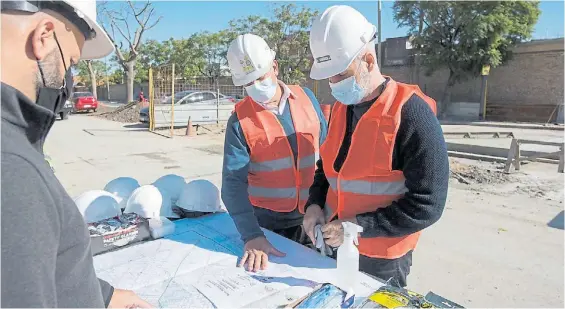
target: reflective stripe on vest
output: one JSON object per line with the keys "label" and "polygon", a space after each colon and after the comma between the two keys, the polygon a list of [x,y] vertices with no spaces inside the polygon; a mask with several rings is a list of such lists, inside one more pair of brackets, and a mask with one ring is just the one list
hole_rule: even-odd
{"label": "reflective stripe on vest", "polygon": [[287,169],[292,169],[294,164],[293,162],[294,158],[292,157],[287,157],[268,161],[258,162],[250,162],[249,167],[249,172],[254,172],[275,171]]}
{"label": "reflective stripe on vest", "polygon": [[[329,125],[328,136],[320,151],[325,175],[330,185],[328,190],[324,212],[328,221],[335,217],[342,218],[351,218],[358,214],[372,212],[380,208],[386,207],[403,196],[408,191],[405,185],[405,180],[402,171],[392,170],[392,158],[397,130],[400,124],[400,112],[405,102],[413,95],[417,95],[426,101],[435,114],[435,101],[421,93],[419,87],[398,83],[390,78],[383,92],[359,121],[351,137],[350,149],[339,173],[333,167],[346,131],[347,106],[337,102],[333,105],[332,114],[332,119]],[[388,237],[360,238],[358,248],[361,254],[370,257],[392,259],[400,257],[416,247],[421,232],[401,237]]]}
{"label": "reflective stripe on vest", "polygon": [[286,133],[275,115],[247,97],[236,105],[235,110],[250,151],[250,161],[248,171],[248,192],[251,203],[256,207],[264,208],[279,212],[289,212],[294,210],[298,207],[300,212],[304,212],[303,208],[308,198],[308,191],[313,179],[316,163],[319,158],[320,120],[309,98],[302,88],[298,86],[288,86],[293,94],[288,101],[296,135],[298,152],[296,164]]}
{"label": "reflective stripe on vest", "polygon": [[336,178],[328,178],[328,181],[333,190],[336,191],[341,190],[341,192],[354,193],[358,194],[371,195],[400,195],[406,193],[408,190],[405,185],[405,181],[379,182],[373,182],[357,180],[342,180],[338,189]]}

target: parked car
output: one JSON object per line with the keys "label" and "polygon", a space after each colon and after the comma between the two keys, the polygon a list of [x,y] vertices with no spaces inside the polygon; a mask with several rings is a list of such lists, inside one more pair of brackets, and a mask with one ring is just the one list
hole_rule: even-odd
{"label": "parked car", "polygon": [[72,101],[74,105],[73,108],[73,112],[86,111],[86,112],[91,111],[96,112],[97,109],[99,104],[95,97],[94,97],[92,93],[88,92],[75,92],[72,97]]}
{"label": "parked car", "polygon": [[[198,124],[216,122],[218,117],[220,121],[226,121],[232,113],[234,106],[237,101],[235,98],[223,94],[219,94],[219,103],[216,97],[216,93],[211,91],[203,91],[191,90],[189,91],[182,91],[175,94],[174,107],[173,109],[171,96],[161,102],[161,104],[155,104],[154,110],[155,122],[156,125],[170,125],[174,116],[174,126],[182,126],[186,125],[190,116],[193,123]],[[142,123],[149,123],[149,107],[141,108],[139,118]]]}
{"label": "parked car", "polygon": [[69,115],[72,111],[73,109],[73,105],[71,101],[70,100],[66,100],[63,108],[59,113],[61,120],[65,120],[68,119]]}

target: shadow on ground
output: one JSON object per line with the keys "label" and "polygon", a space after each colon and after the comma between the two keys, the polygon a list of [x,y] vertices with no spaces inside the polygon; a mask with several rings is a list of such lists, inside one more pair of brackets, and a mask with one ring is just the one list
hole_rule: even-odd
{"label": "shadow on ground", "polygon": [[122,127],[129,129],[143,128],[146,132],[148,129],[148,124],[142,123],[134,123],[132,124],[126,124]]}
{"label": "shadow on ground", "polygon": [[564,215],[565,211],[561,211],[558,215],[551,220],[547,225],[550,227],[563,230],[565,229],[565,219]]}

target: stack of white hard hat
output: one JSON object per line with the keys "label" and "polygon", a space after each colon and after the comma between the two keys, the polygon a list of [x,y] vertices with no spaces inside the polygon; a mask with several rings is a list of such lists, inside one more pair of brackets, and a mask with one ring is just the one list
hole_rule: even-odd
{"label": "stack of white hard hat", "polygon": [[168,174],[157,179],[153,184],[153,186],[157,187],[161,193],[163,197],[163,203],[161,209],[161,216],[169,218],[179,218],[178,214],[174,213],[173,207],[178,200],[183,189],[186,184],[184,178],[178,175],[172,174]]}
{"label": "stack of white hard hat", "polygon": [[231,73],[233,82],[235,86],[240,86],[248,84],[258,79],[267,73],[271,69],[273,61],[275,57],[275,53],[268,45],[264,39],[256,35],[250,34],[239,35],[236,39],[232,41],[228,49],[227,56],[228,63]]}
{"label": "stack of white hard hat", "polygon": [[140,186],[137,180],[129,177],[119,177],[109,182],[104,188],[104,190],[111,193],[115,195],[118,202],[122,210],[126,208],[127,201],[135,189],[139,188]]}
{"label": "stack of white hard hat", "polygon": [[163,197],[160,191],[155,186],[151,185],[145,185],[136,189],[131,195],[128,200],[125,208],[124,213],[135,213],[144,218],[160,218],[161,209],[163,202]]}
{"label": "stack of white hard hat", "polygon": [[361,13],[349,6],[341,5],[336,5],[327,9],[313,21],[310,33],[310,49],[314,59],[310,74],[310,77],[315,80],[326,79],[339,74],[345,71],[357,56],[374,38],[377,30],[375,26],[367,21],[367,20]]}
{"label": "stack of white hard hat", "polygon": [[186,184],[177,203],[177,206],[187,211],[204,212],[216,212],[221,210],[221,203],[219,191],[217,187],[214,184],[207,180],[200,179],[198,180],[194,180]]}
{"label": "stack of white hard hat", "polygon": [[164,190],[168,192],[173,203],[176,203],[186,183],[183,177],[173,174],[168,174],[157,179],[153,184],[156,187],[162,191]]}
{"label": "stack of white hard hat", "polygon": [[160,216],[168,218],[180,218],[180,216],[173,211],[173,207],[175,204],[172,199],[170,194],[169,191],[156,187],[159,191],[160,192],[162,197],[162,201],[160,211]]}
{"label": "stack of white hard hat", "polygon": [[101,190],[92,190],[83,193],[74,199],[74,201],[83,217],[87,223],[94,223],[121,215],[121,209],[114,195],[108,192]]}

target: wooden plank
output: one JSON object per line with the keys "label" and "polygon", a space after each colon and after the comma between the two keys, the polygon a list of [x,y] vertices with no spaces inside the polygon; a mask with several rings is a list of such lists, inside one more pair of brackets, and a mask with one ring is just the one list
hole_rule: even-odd
{"label": "wooden plank", "polygon": [[508,131],[498,132],[494,132],[488,131],[490,132],[444,132],[443,135],[446,136],[460,136],[463,138],[499,138],[503,136],[504,137],[512,138],[514,137],[513,132]]}
{"label": "wooden plank", "polygon": [[516,153],[516,149],[517,145],[516,139],[512,139],[511,145],[508,154],[507,159],[505,165],[504,171],[505,173],[509,173],[513,162],[514,157]]}
{"label": "wooden plank", "polygon": [[517,139],[516,141],[515,154],[514,162],[515,170],[518,171],[520,170],[520,160],[521,156],[520,147],[520,143]]}
{"label": "wooden plank", "polygon": [[558,168],[558,172],[560,173],[564,173],[564,151],[565,147],[562,147],[560,152],[560,156]]}
{"label": "wooden plank", "polygon": [[538,159],[550,156],[558,155],[562,152],[560,151],[556,152],[550,153],[537,153],[534,155],[533,155],[526,157],[521,158],[522,161],[526,160],[529,161],[538,161]]}
{"label": "wooden plank", "polygon": [[541,145],[554,146],[561,147],[565,144],[561,142],[551,142],[532,140],[528,140],[520,139],[519,138],[518,143],[525,144],[532,144]]}

